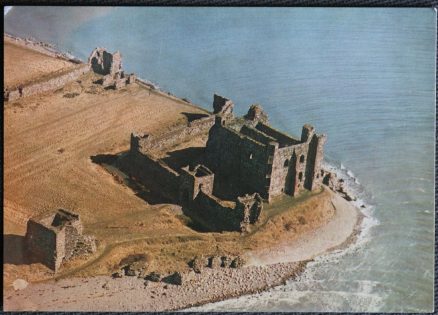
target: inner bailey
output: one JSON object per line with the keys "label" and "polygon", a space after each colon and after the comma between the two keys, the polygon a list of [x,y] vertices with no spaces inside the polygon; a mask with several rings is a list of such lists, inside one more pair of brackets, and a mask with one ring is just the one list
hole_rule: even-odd
{"label": "inner bailey", "polygon": [[45,214],[31,218],[28,222],[25,238],[26,249],[34,261],[40,262],[56,272],[59,269],[63,262],[77,256],[92,253],[96,251],[96,245],[94,237],[83,235],[83,227],[79,215],[63,209],[60,209],[54,213]]}

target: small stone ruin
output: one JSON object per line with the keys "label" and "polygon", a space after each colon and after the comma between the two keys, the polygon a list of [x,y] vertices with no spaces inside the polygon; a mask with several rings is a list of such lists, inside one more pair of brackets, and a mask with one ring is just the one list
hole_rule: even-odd
{"label": "small stone ruin", "polygon": [[94,236],[83,235],[83,226],[80,219],[79,214],[74,213],[60,208],[57,212],[53,213],[40,215],[30,219],[27,224],[27,230],[25,238],[26,249],[32,260],[42,263],[56,272],[61,266],[63,262],[78,256],[90,254],[96,252],[96,242]]}
{"label": "small stone ruin", "polygon": [[88,60],[88,63],[92,71],[103,76],[100,82],[104,88],[108,88],[119,89],[124,87],[128,84],[133,84],[136,80],[136,76],[133,74],[126,75],[122,69],[122,57],[119,51],[112,54],[107,52],[105,48],[95,48],[92,52]]}

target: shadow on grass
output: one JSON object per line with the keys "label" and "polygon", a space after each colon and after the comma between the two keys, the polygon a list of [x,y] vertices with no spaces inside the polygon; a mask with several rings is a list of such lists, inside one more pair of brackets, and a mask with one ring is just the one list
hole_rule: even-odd
{"label": "shadow on grass", "polygon": [[183,115],[185,115],[188,121],[189,122],[193,122],[191,121],[197,120],[202,118],[210,116],[208,114],[198,113],[194,113],[182,112]]}
{"label": "shadow on grass", "polygon": [[144,185],[139,183],[134,179],[130,177],[122,171],[119,167],[119,159],[122,158],[122,155],[107,154],[99,154],[91,157],[90,158],[92,162],[99,165],[105,169],[108,173],[112,175],[115,181],[120,184],[126,186],[132,190],[136,196],[142,199],[151,205],[162,204],[169,203],[169,200],[163,197],[158,193],[149,188],[152,185]]}
{"label": "shadow on grass", "polygon": [[202,158],[205,148],[203,147],[191,147],[183,149],[173,151],[167,153],[168,156],[162,159],[168,166],[177,171],[182,167],[189,165],[194,166],[202,162]]}
{"label": "shadow on grass", "polygon": [[3,263],[6,264],[21,265],[30,264],[35,261],[26,256],[25,247],[25,240],[24,236],[17,235],[11,234],[7,234],[3,236]]}

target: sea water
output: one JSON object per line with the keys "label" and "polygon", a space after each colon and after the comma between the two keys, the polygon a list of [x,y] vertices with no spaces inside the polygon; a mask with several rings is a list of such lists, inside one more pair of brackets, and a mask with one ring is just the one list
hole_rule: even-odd
{"label": "sea water", "polygon": [[236,311],[354,311],[429,312],[433,310],[434,249],[435,44],[435,12],[431,9],[299,8],[69,8],[14,7],[5,18],[5,31],[21,36],[30,36],[56,44],[59,48],[85,60],[93,48],[99,46],[122,51],[124,68],[158,84],[163,89],[211,110],[214,91],[235,101],[237,114],[243,114],[252,103],[262,104],[273,126],[299,136],[302,124],[311,123],[319,131],[329,135],[325,150],[327,161],[347,179],[365,206],[362,210],[366,216],[358,242],[346,250],[322,256],[311,263],[300,279],[260,294],[246,296],[200,307],[195,310]]}

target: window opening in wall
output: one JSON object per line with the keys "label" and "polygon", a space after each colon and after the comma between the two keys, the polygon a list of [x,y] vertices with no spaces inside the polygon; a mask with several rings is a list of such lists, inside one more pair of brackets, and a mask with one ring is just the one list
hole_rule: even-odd
{"label": "window opening in wall", "polygon": [[303,174],[301,171],[299,174],[299,180],[302,181],[303,175]]}
{"label": "window opening in wall", "polygon": [[300,157],[300,163],[303,163],[305,159],[305,157],[306,156],[302,155]]}
{"label": "window opening in wall", "polygon": [[288,167],[289,165],[289,159],[286,159],[284,162],[284,167]]}

